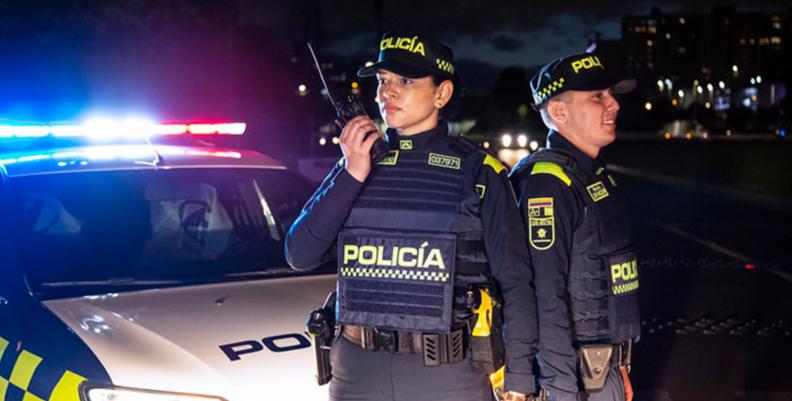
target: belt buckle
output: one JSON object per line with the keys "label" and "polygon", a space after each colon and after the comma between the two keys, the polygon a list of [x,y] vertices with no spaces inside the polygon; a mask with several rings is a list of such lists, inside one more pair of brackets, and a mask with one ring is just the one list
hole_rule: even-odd
{"label": "belt buckle", "polygon": [[397,331],[381,330],[374,328],[374,348],[377,350],[381,349],[389,352],[393,353],[397,352],[398,344],[397,338],[398,334]]}

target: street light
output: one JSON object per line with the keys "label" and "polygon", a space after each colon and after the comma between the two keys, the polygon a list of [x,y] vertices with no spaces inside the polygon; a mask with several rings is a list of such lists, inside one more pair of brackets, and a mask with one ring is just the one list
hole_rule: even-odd
{"label": "street light", "polygon": [[648,101],[644,104],[645,110],[650,111],[652,110],[652,103]]}
{"label": "street light", "polygon": [[657,83],[658,89],[662,91],[664,87],[663,81],[662,80],[658,80]]}
{"label": "street light", "polygon": [[526,135],[522,134],[520,134],[517,138],[517,143],[519,147],[524,147],[527,145],[528,139]]}
{"label": "street light", "polygon": [[723,81],[719,81],[718,85],[720,89],[725,89],[725,83]]}
{"label": "street light", "polygon": [[536,151],[538,149],[539,145],[537,141],[534,140],[530,142],[529,146],[532,151]]}
{"label": "street light", "polygon": [[733,65],[732,67],[732,71],[735,73],[737,73],[739,70],[737,65]]}
{"label": "street light", "polygon": [[507,147],[511,146],[513,138],[512,137],[510,134],[503,134],[501,138],[501,142],[503,147]]}

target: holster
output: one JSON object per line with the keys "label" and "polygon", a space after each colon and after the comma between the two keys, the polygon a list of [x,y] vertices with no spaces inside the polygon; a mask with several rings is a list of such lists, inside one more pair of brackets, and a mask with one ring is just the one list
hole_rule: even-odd
{"label": "holster", "polygon": [[492,374],[505,364],[505,349],[502,330],[502,304],[498,299],[495,290],[490,297],[491,286],[473,286],[468,290],[466,302],[474,314],[476,321],[470,331],[470,345],[472,353],[472,364],[480,371],[485,374]]}
{"label": "holster", "polygon": [[632,344],[632,340],[627,341],[619,344],[592,344],[580,346],[578,350],[579,355],[581,378],[586,391],[598,391],[603,388],[609,371],[612,367],[623,368],[629,373],[631,362]]}
{"label": "holster", "polygon": [[584,387],[588,391],[598,391],[603,389],[613,358],[614,346],[609,344],[584,345],[579,348],[580,372]]}
{"label": "holster", "polygon": [[313,341],[313,345],[315,354],[316,370],[316,377],[318,385],[323,385],[329,382],[332,378],[332,371],[330,361],[330,349],[336,334],[334,311],[336,295],[335,290],[329,294],[322,307],[314,310],[310,314],[307,321],[307,330]]}

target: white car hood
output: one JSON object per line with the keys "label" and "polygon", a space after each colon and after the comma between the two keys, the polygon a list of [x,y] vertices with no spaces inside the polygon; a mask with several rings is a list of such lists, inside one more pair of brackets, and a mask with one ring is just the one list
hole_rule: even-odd
{"label": "white car hood", "polygon": [[[139,388],[219,396],[231,401],[276,400],[327,400],[327,386],[319,387],[314,380],[315,361],[312,347],[306,347],[305,324],[309,311],[320,306],[335,285],[335,276],[324,275],[191,286],[45,301],[45,305],[81,337],[106,369],[114,385]],[[284,336],[270,344],[270,348],[298,348],[275,353],[264,345],[262,350],[241,355],[234,361],[221,349],[220,345],[249,341],[259,342],[272,336]]]}

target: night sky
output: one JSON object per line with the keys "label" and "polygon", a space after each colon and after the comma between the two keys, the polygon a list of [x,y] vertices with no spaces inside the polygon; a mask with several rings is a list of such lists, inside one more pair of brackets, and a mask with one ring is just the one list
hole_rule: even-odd
{"label": "night sky", "polygon": [[[666,0],[660,3],[622,0],[596,1],[568,0],[549,2],[502,0],[497,2],[390,0],[363,1],[295,0],[285,1],[263,0],[83,0],[0,0],[0,46],[4,51],[0,71],[0,119],[31,121],[79,120],[96,110],[119,115],[138,113],[158,120],[215,119],[243,118],[280,134],[288,141],[297,141],[291,132],[306,133],[308,128],[296,125],[305,113],[328,108],[315,89],[303,98],[295,92],[300,83],[317,89],[319,83],[307,57],[305,41],[313,41],[323,60],[336,62],[337,73],[353,73],[363,62],[375,59],[380,33],[395,28],[431,33],[455,49],[457,64],[469,95],[490,96],[508,66],[532,67],[575,52],[581,52],[597,32],[604,39],[620,39],[622,17],[629,15],[648,15],[654,6],[666,13],[710,13],[717,1]],[[792,6],[792,1],[742,0],[735,3],[737,13],[756,11],[783,11]]]}
{"label": "night sky", "polygon": [[239,0],[240,22],[244,24],[263,25],[288,37],[300,37],[305,31],[304,26],[292,23],[307,16],[318,24],[328,50],[347,55],[370,54],[376,45],[378,29],[407,28],[434,33],[455,49],[457,59],[468,59],[497,66],[521,65],[528,66],[541,64],[552,58],[584,50],[588,39],[598,32],[603,39],[618,39],[621,35],[621,18],[627,15],[647,15],[654,6],[666,13],[709,13],[715,5],[735,5],[738,12],[765,11],[782,11],[791,6],[792,2],[780,0],[763,0],[727,2],[708,0],[701,1],[665,0],[660,2],[623,0],[595,1],[572,0],[548,1],[501,0],[492,2],[478,1],[429,1],[407,0],[357,1],[326,1],[306,0],[285,2]]}

